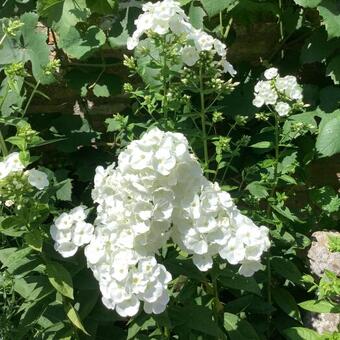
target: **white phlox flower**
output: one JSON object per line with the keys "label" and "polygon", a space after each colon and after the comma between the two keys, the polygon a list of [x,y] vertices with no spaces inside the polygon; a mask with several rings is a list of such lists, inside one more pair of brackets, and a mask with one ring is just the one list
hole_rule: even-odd
{"label": "white phlox flower", "polygon": [[27,178],[29,183],[36,188],[40,190],[41,190],[48,186],[49,185],[49,181],[46,173],[43,172],[35,169],[31,169],[27,171],[28,178],[27,176]]}
{"label": "white phlox flower", "polygon": [[20,154],[17,152],[13,152],[4,158],[0,163],[0,180],[3,180],[9,176],[14,174],[18,174],[22,175],[22,179],[28,182],[32,186],[39,190],[42,190],[48,186],[49,182],[47,174],[43,172],[36,169],[31,169],[24,172],[25,166],[20,159]]}
{"label": "white phlox flower", "polygon": [[25,167],[21,161],[19,157],[19,153],[18,152],[14,152],[10,154],[9,154],[4,160],[0,162],[0,180],[5,178],[11,174],[17,172],[21,172]]}
{"label": "white phlox flower", "polygon": [[290,75],[283,77],[279,77],[278,69],[271,67],[264,72],[264,76],[266,80],[262,80],[257,83],[254,88],[254,94],[253,105],[260,108],[264,105],[269,105],[273,106],[278,115],[283,117],[289,115],[293,104],[297,102],[301,103],[303,98],[302,94],[302,90],[297,81],[296,77]]}
{"label": "white phlox flower", "polygon": [[74,255],[77,251],[79,247],[89,243],[93,237],[94,227],[92,224],[84,222],[87,216],[83,206],[78,206],[70,211],[69,213],[63,213],[55,219],[53,224],[50,229],[50,233],[52,238],[55,242],[54,246],[56,250],[64,257],[70,257]]}
{"label": "white phlox flower", "polygon": [[140,40],[144,34],[151,32],[156,33],[162,36],[169,33],[182,37],[186,42],[184,46],[178,51],[184,64],[190,67],[196,64],[200,57],[200,52],[208,52],[221,58],[218,64],[221,68],[223,72],[228,73],[233,76],[237,73],[230,63],[226,61],[227,50],[226,45],[209,34],[200,29],[196,29],[190,22],[189,18],[181,8],[179,2],[174,0],[165,0],[154,3],[147,3],[142,6],[143,12],[135,21],[136,30],[133,32],[132,36],[127,39],[127,48],[131,50],[135,49],[139,44]]}
{"label": "white phlox flower", "polygon": [[[52,238],[59,240],[57,250],[63,246],[62,250],[69,254],[82,244],[89,242],[85,249],[87,262],[99,284],[104,305],[124,317],[134,316],[142,306],[146,313],[163,313],[169,300],[167,289],[172,276],[163,265],[158,264],[155,257],[170,238],[185,252],[192,256],[193,263],[202,271],[206,271],[212,267],[214,257],[218,255],[233,265],[241,264],[240,272],[249,275],[262,268],[259,264],[263,252],[269,248],[268,230],[264,227],[259,228],[248,218],[239,212],[228,193],[221,190],[217,183],[212,183],[205,178],[199,163],[190,150],[187,139],[180,133],[164,132],[154,127],[139,139],[131,142],[119,156],[117,165],[113,164],[105,168],[97,167],[92,197],[97,206],[97,214],[94,224],[94,233],[89,237],[93,230],[85,221],[81,209],[59,215],[51,229]],[[78,222],[74,225],[75,215]]]}

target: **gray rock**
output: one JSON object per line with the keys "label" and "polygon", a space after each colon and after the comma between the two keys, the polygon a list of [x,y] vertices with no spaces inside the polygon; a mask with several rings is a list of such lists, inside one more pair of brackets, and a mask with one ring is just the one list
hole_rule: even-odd
{"label": "gray rock", "polygon": [[340,236],[340,232],[327,232],[319,231],[314,233],[313,233],[312,237],[316,240],[312,242],[310,250],[308,252],[308,256],[310,267],[312,273],[320,278],[323,274],[326,269],[333,272],[338,276],[340,276],[340,252],[333,253],[329,251],[328,246],[328,236],[331,235]]}
{"label": "gray rock", "polygon": [[[312,236],[314,240],[308,252],[308,256],[311,272],[313,274],[319,278],[321,278],[326,269],[333,272],[338,276],[340,276],[340,252],[333,253],[328,250],[328,236],[333,235],[340,236],[340,232],[329,232],[317,231]],[[314,313],[308,312],[306,315],[306,326],[312,328],[320,334],[327,332],[337,332],[340,325],[340,313]]]}

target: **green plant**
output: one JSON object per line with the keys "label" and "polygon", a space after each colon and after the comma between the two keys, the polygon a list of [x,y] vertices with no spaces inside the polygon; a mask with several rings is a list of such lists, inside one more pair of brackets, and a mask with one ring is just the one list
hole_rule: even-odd
{"label": "green plant", "polygon": [[[228,46],[228,56],[237,71],[236,76],[231,65],[216,66],[221,56],[203,52],[197,56],[184,36],[147,32],[147,39],[141,41],[133,56],[125,50],[135,29],[134,21],[142,11],[139,2],[103,0],[14,0],[0,4],[0,68],[2,80],[0,90],[0,146],[3,162],[18,151],[21,169],[3,177],[5,167],[0,167],[0,264],[0,337],[6,339],[42,338],[47,339],[113,338],[118,339],[337,339],[338,333],[321,335],[303,326],[304,310],[320,313],[338,312],[339,278],[327,270],[319,282],[310,276],[305,254],[313,231],[335,229],[339,221],[339,197],[331,169],[337,162],[339,152],[340,46],[339,7],[334,0],[240,1],[180,0],[182,7],[195,29],[201,29]],[[209,181],[217,181],[224,190],[229,191],[242,213],[270,229],[271,249],[266,254],[263,269],[248,278],[239,275],[236,268],[217,258],[209,272],[201,272],[192,263],[189,255],[170,244],[159,252],[158,258],[175,279],[170,283],[170,302],[165,312],[157,316],[142,312],[126,320],[103,306],[97,281],[87,267],[81,250],[73,258],[63,258],[54,249],[49,230],[54,218],[82,204],[91,206],[91,189],[96,166],[115,163],[127,144],[155,125],[164,130],[185,134]],[[289,105],[253,105],[254,89],[265,69],[278,68],[282,78],[288,74],[295,75],[303,91],[303,101],[291,101],[281,92],[280,101]],[[49,185],[40,189],[29,183],[28,176],[33,167],[45,174]],[[67,114],[64,107],[49,114],[50,105],[61,104],[61,98],[74,104],[77,115]],[[107,117],[95,114],[96,105],[107,104],[104,110],[116,113]],[[328,244],[331,251],[338,251],[337,238],[331,237]],[[88,220],[94,222],[96,210],[88,209]],[[311,174],[316,166],[321,167],[316,177]],[[234,76],[225,75],[225,68]]]}

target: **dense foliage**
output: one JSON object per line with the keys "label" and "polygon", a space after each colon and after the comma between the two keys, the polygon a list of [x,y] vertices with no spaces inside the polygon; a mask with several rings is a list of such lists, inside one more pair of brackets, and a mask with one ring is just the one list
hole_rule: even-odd
{"label": "dense foliage", "polygon": [[[293,339],[339,339],[339,332],[319,334],[308,326],[308,313],[339,313],[340,278],[327,269],[320,280],[309,271],[307,253],[314,230],[338,230],[340,205],[338,190],[340,134],[340,5],[338,0],[179,0],[182,7],[170,15],[170,0],[163,6],[146,5],[144,1],[91,0],[4,0],[0,6],[0,125],[0,146],[2,157],[0,164],[0,339]],[[137,220],[138,236],[133,239],[127,234],[120,238],[111,235],[113,224],[124,230]],[[148,257],[138,260],[127,251],[112,260],[111,255],[131,242],[130,248]],[[339,238],[331,236],[328,245],[331,252],[339,252]],[[118,279],[108,289],[105,285],[107,273]],[[128,287],[133,291],[133,303],[123,299]],[[127,280],[128,271],[136,281]],[[228,223],[234,228],[231,238]],[[271,247],[266,238],[268,227]],[[98,109],[103,105],[106,116]],[[143,12],[151,13],[140,19]]]}

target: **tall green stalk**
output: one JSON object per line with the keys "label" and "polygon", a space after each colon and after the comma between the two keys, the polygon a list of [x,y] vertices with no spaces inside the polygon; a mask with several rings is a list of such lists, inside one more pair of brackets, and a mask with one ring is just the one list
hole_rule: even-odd
{"label": "tall green stalk", "polygon": [[[0,146],[3,158],[4,157],[8,155],[8,151],[3,135],[1,129],[0,132]],[[0,41],[0,48],[7,36],[7,34],[4,34]],[[2,100],[2,102],[1,105],[3,102]]]}
{"label": "tall green stalk", "polygon": [[207,170],[209,165],[208,143],[207,141],[206,120],[205,99],[204,89],[203,76],[202,64],[201,63],[199,71],[200,97],[200,114],[201,118],[202,138],[204,154],[204,164],[205,170]]}
{"label": "tall green stalk", "polygon": [[26,104],[22,114],[22,118],[26,114],[30,104],[34,96],[37,91],[39,86],[40,86],[40,81],[38,81],[31,93],[29,98]]}
{"label": "tall green stalk", "polygon": [[[280,134],[280,130],[278,114],[275,112],[273,112],[275,120],[275,143],[274,148],[275,152],[275,156],[273,180],[273,185],[269,199],[274,199],[278,181],[278,167],[280,154],[279,153]],[[271,269],[271,254],[269,249],[268,251],[266,265],[267,263],[267,299],[269,304],[272,304],[272,299],[271,282],[272,278]],[[270,327],[271,322],[271,312],[268,315],[268,327]],[[268,205],[267,212],[269,216],[271,212],[271,207],[272,206]],[[268,330],[268,338],[270,335],[270,328]]]}
{"label": "tall green stalk", "polygon": [[163,116],[165,123],[165,127],[167,126],[168,112],[168,101],[167,94],[168,90],[167,77],[167,62],[166,43],[166,37],[164,37],[163,44],[163,55],[162,74],[163,96],[162,106],[163,110],[164,118]]}
{"label": "tall green stalk", "polygon": [[8,154],[8,150],[3,136],[1,129],[0,132],[0,146],[3,158],[4,156],[5,158]]}

